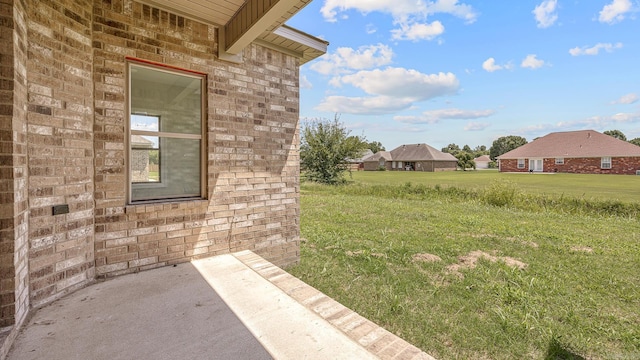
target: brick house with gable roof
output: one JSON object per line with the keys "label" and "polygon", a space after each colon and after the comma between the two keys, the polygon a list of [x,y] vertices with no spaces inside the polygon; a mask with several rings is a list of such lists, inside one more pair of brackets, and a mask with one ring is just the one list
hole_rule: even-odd
{"label": "brick house with gable roof", "polygon": [[[114,276],[236,251],[251,250],[280,266],[299,260],[299,66],[325,53],[328,43],[283,24],[312,0],[155,0],[151,3],[135,0],[3,0],[0,6],[0,65],[0,327],[19,328],[31,308],[46,304],[101,277]],[[159,152],[159,179],[132,176],[133,150],[145,151],[139,139],[152,140]]]}
{"label": "brick house with gable roof", "polygon": [[501,172],[551,172],[594,174],[619,174],[636,175],[640,170],[640,147],[593,130],[583,130],[579,131],[557,132],[544,136],[497,157]]}
{"label": "brick house with gable roof", "polygon": [[390,171],[404,171],[408,170],[415,171],[425,171],[429,172],[440,171],[449,171],[456,170],[457,166],[457,159],[452,155],[438,150],[426,144],[404,144],[390,151],[381,151],[363,160],[365,171],[374,171],[383,168]]}

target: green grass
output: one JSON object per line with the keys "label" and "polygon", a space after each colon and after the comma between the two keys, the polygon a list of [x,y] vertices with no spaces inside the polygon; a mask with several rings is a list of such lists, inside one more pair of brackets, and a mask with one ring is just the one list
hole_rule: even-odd
{"label": "green grass", "polygon": [[524,191],[545,194],[562,195],[590,199],[633,201],[640,202],[640,176],[624,175],[594,175],[572,174],[528,174],[500,173],[495,170],[485,170],[481,171],[455,171],[431,173],[425,172],[395,172],[391,171],[381,172],[352,172],[353,181],[366,184],[388,185],[405,183],[420,184],[431,186],[439,185],[444,187],[451,186],[473,189],[484,188],[496,179],[508,180],[515,183]]}
{"label": "green grass", "polygon": [[[387,193],[372,183],[393,184],[396,174],[375,172],[379,179],[364,173],[353,174],[358,186],[329,187],[306,183],[302,185],[301,229],[303,238],[301,263],[287,270],[349,307],[440,359],[502,359],[525,358],[544,359],[567,358],[640,358],[640,223],[637,217],[628,217],[581,214],[577,215],[551,209],[536,211],[488,205],[486,201],[463,195],[459,197],[441,191],[413,192],[400,185],[389,185]],[[495,262],[480,258],[475,268],[450,269],[452,265],[464,265],[460,258],[479,250],[497,258],[514,258],[527,265],[524,269],[511,268],[502,259]],[[478,172],[468,174],[458,173],[432,174],[452,182],[440,186],[482,186],[466,179],[488,179],[502,174]],[[528,183],[530,193],[547,193],[543,178],[563,178],[564,175],[518,175],[543,182],[539,189]],[[396,177],[395,183],[433,181],[433,177],[409,172],[408,177]],[[422,262],[412,259],[417,254],[436,254],[442,261]],[[584,181],[602,185],[607,181],[584,179],[569,178],[573,184]],[[608,187],[622,189],[626,186],[609,181]],[[610,177],[626,182],[629,177]]]}

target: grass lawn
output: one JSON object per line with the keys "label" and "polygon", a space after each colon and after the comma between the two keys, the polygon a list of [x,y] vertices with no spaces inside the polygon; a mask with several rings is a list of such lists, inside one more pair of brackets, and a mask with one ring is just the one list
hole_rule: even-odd
{"label": "grass lawn", "polygon": [[640,202],[640,176],[624,175],[553,174],[500,173],[496,170],[484,170],[480,171],[455,171],[431,173],[427,172],[399,172],[385,171],[381,172],[371,171],[352,172],[353,181],[368,184],[401,184],[407,182],[432,186],[438,185],[443,186],[452,186],[476,189],[485,187],[493,181],[499,179],[507,180],[515,183],[525,191],[547,194],[554,194],[586,198],[604,199]]}
{"label": "grass lawn", "polygon": [[[623,359],[640,358],[640,221],[633,217],[571,215],[553,211],[536,212],[496,207],[476,200],[460,200],[436,194],[400,199],[388,196],[353,195],[347,187],[329,187],[305,183],[302,187],[301,231],[303,237],[301,263],[287,270],[349,307],[440,359],[503,359],[526,358],[598,358]],[[600,188],[624,189],[615,194],[620,198],[638,197],[630,183],[640,185],[640,177],[604,176],[607,180],[578,175],[511,175],[523,188],[546,193],[570,183],[561,193],[601,198]],[[423,174],[412,173],[371,172],[353,174],[357,182],[399,184],[405,182],[478,187],[503,173],[487,172]],[[590,183],[590,189],[574,189],[580,183]]]}

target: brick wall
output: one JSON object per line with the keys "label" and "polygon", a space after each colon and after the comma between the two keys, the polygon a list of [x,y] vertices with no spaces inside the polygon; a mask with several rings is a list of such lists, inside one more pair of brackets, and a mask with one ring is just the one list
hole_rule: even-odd
{"label": "brick wall", "polygon": [[[244,64],[232,64],[217,61],[214,55],[217,51],[216,28],[136,2],[95,1],[93,42],[94,54],[95,106],[95,198],[96,202],[95,251],[96,270],[99,276],[111,276],[186,261],[195,258],[249,249],[280,265],[293,263],[299,259],[299,222],[298,91],[298,59],[258,46],[251,46],[244,50]],[[142,59],[207,74],[207,180],[208,200],[161,204],[127,205],[125,155],[125,109],[126,57]]]}
{"label": "brick wall", "polygon": [[[0,32],[6,41],[0,44],[0,275],[0,327],[21,323],[30,307],[42,305],[93,281],[98,276],[112,276],[219,254],[249,249],[282,266],[299,260],[299,194],[298,59],[254,44],[245,49],[242,65],[217,61],[216,28],[133,1],[99,0],[0,0]],[[192,70],[207,74],[206,163],[207,199],[159,204],[127,205],[126,132],[126,59],[130,57]],[[69,213],[53,215],[53,205],[68,205]]]}
{"label": "brick wall", "polygon": [[[601,169],[601,158],[564,158],[564,164],[555,164],[555,158],[547,158],[543,159],[543,172],[577,173],[588,174],[617,174],[636,175],[636,170],[640,170],[640,157],[612,157],[612,169]],[[528,172],[528,159],[525,159],[525,167],[522,169],[517,169],[517,159],[504,159],[500,161],[500,172]]]}
{"label": "brick wall", "polygon": [[[29,226],[30,247],[29,252],[29,268],[32,301],[37,305],[82,286],[94,278],[93,253],[94,214],[93,203],[93,113],[91,27],[92,0],[43,1],[31,0],[28,4],[28,26],[29,48],[28,73],[28,130],[29,176],[28,184],[30,209]],[[69,214],[52,215],[52,205],[68,204]]]}
{"label": "brick wall", "polygon": [[27,48],[26,44],[27,34],[25,15],[26,7],[23,1],[1,0],[0,5],[0,37],[4,40],[0,46],[0,328],[21,323],[26,316],[29,305],[27,254],[28,245],[27,192],[26,182],[27,176],[27,161],[26,110],[27,88],[26,70]]}

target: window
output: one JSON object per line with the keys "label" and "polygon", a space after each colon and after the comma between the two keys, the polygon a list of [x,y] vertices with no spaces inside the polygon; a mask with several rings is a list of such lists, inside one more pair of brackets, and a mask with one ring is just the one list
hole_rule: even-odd
{"label": "window", "polygon": [[396,163],[394,160],[392,163],[392,169],[395,169],[396,167]]}
{"label": "window", "polygon": [[130,109],[129,126],[129,198],[131,203],[157,200],[203,198],[205,193],[204,169],[205,139],[203,122],[204,116],[204,93],[205,79],[204,75],[129,62],[129,105]]}
{"label": "window", "polygon": [[611,157],[602,157],[601,160],[601,168],[604,169],[611,169],[612,164]]}
{"label": "window", "polygon": [[525,167],[525,159],[517,159],[517,168],[520,169],[524,169]]}
{"label": "window", "polygon": [[555,164],[558,165],[563,165],[564,163],[564,158],[555,158]]}

